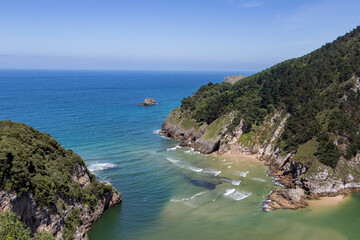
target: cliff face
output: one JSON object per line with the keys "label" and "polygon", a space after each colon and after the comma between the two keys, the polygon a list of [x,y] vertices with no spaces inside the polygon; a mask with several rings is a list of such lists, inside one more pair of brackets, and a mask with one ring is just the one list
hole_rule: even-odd
{"label": "cliff face", "polygon": [[86,233],[94,222],[101,217],[105,210],[121,203],[121,195],[110,185],[98,181],[94,175],[90,173],[82,159],[70,150],[66,150],[49,135],[33,129],[27,125],[8,121],[0,121],[0,174],[1,178],[0,185],[0,211],[13,211],[20,219],[34,233],[40,231],[46,231],[52,234],[58,239],[87,239]]}
{"label": "cliff face", "polygon": [[80,216],[82,224],[76,227],[76,230],[72,238],[78,240],[87,238],[86,232],[88,231],[93,223],[100,218],[106,209],[113,207],[121,202],[121,194],[120,194],[114,190],[108,193],[100,199],[93,210],[84,204],[74,201],[70,201],[66,209],[62,209],[61,215],[57,212],[56,208],[38,206],[35,201],[32,194],[28,191],[18,196],[14,191],[6,192],[0,189],[0,203],[1,201],[0,210],[3,211],[12,211],[30,228],[32,232],[46,231],[54,235],[58,239],[63,239],[64,227],[66,221],[64,219],[69,216],[70,212],[76,208],[80,210]]}
{"label": "cliff face", "polygon": [[360,189],[360,153],[349,160],[341,159],[336,170],[323,164],[316,160],[306,162],[306,159],[299,159],[294,152],[282,154],[276,143],[283,131],[286,122],[291,115],[283,112],[276,112],[268,116],[266,120],[260,125],[256,133],[244,134],[242,130],[242,122],[230,133],[227,132],[229,126],[234,119],[233,117],[228,117],[229,121],[222,125],[211,140],[206,141],[202,141],[209,133],[213,129],[204,123],[201,127],[185,127],[179,114],[180,110],[176,108],[167,118],[162,126],[162,132],[166,137],[181,141],[180,145],[191,147],[200,152],[206,154],[216,151],[219,155],[227,153],[236,154],[260,154],[259,159],[269,166],[270,171],[269,174],[275,179],[277,183],[285,187],[285,189],[276,189],[270,193],[269,198],[264,204],[264,210],[268,211],[273,209],[286,208],[295,209],[308,206],[305,200],[312,199],[323,196],[335,196],[341,194],[347,194]]}
{"label": "cliff face", "polygon": [[360,188],[360,130],[360,26],[356,29],[319,49],[302,57],[285,61],[259,73],[239,80],[234,84],[227,83],[217,84],[210,83],[201,87],[194,95],[183,99],[180,106],[169,115],[162,126],[163,133],[168,137],[181,140],[181,145],[192,147],[203,153],[210,153],[216,151],[220,154],[225,152],[259,154],[264,163],[269,166],[272,176],[287,189],[273,190],[265,206],[266,210],[284,207],[293,209],[306,206],[305,200],[320,196],[332,196],[351,192]]}

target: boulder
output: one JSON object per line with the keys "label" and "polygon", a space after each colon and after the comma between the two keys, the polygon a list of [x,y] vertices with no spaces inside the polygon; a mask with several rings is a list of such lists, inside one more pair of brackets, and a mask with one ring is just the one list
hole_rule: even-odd
{"label": "boulder", "polygon": [[147,106],[158,104],[153,98],[146,98],[143,103],[139,103],[140,106],[144,106],[142,105]]}

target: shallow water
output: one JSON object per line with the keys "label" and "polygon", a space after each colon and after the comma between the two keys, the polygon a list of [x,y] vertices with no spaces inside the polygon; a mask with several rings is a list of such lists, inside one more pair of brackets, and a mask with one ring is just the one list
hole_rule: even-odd
{"label": "shallow water", "polygon": [[[71,148],[83,157],[89,168],[99,179],[110,182],[123,194],[123,203],[105,213],[101,219],[95,223],[89,234],[90,239],[269,239],[358,239],[360,232],[358,216],[360,209],[360,194],[354,194],[337,206],[312,207],[294,211],[286,210],[267,212],[262,211],[262,203],[273,188],[272,179],[266,176],[267,168],[260,162],[249,161],[240,158],[205,156],[186,148],[177,148],[178,142],[165,139],[156,133],[169,112],[180,104],[182,98],[190,95],[203,84],[210,82],[220,82],[225,76],[235,73],[213,72],[209,73],[189,72],[129,72],[125,71],[111,72],[87,71],[0,71],[0,119],[24,122],[42,131],[50,133],[66,148]],[[160,103],[156,106],[146,107],[136,106],[147,97],[152,97]]]}

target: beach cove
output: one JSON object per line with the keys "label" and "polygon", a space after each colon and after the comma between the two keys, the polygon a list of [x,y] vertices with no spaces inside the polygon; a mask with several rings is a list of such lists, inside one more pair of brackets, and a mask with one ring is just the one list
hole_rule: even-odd
{"label": "beach cove", "polygon": [[[267,174],[268,169],[262,162],[245,157],[231,156],[202,155],[189,148],[179,148],[179,142],[163,138],[157,131],[170,111],[178,106],[182,98],[190,95],[200,86],[209,82],[221,82],[223,77],[232,73],[157,72],[27,71],[21,72],[1,71],[1,118],[25,123],[54,136],[64,147],[73,149],[77,153],[82,156],[90,170],[97,175],[98,179],[109,182],[122,192],[123,204],[107,211],[101,219],[95,223],[89,234],[89,239],[226,239],[274,239],[356,239],[360,234],[357,224],[357,214],[360,210],[360,195],[355,193],[337,204],[322,204],[316,199],[306,209],[263,212],[263,203],[270,191],[277,186]],[[147,97],[153,97],[160,104],[150,107],[139,107],[137,104]]]}

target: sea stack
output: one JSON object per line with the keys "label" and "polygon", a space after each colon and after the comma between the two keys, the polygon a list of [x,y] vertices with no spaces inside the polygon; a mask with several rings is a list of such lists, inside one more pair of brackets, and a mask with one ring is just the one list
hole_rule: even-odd
{"label": "sea stack", "polygon": [[146,98],[143,103],[139,103],[139,106],[148,106],[158,104],[153,98]]}

